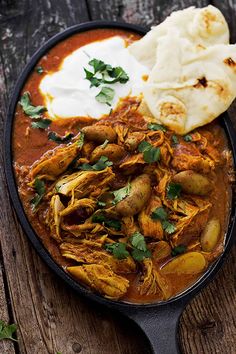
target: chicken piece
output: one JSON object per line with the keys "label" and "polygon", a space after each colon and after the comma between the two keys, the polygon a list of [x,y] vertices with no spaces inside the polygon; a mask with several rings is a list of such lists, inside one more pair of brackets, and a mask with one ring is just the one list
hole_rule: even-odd
{"label": "chicken piece", "polygon": [[136,271],[136,265],[134,261],[130,256],[124,259],[118,259],[104,249],[101,244],[99,246],[90,241],[90,244],[87,243],[73,244],[65,242],[60,245],[60,249],[63,256],[67,258],[72,259],[80,263],[92,264],[96,263],[97,264],[101,264],[117,273],[131,273]]}
{"label": "chicken piece", "polygon": [[172,294],[172,289],[171,285],[165,277],[165,276],[161,275],[160,273],[154,265],[151,259],[145,259],[143,262],[143,270],[142,283],[139,287],[139,291],[141,295],[154,295],[160,293],[163,300],[165,300],[169,298]]}
{"label": "chicken piece", "polygon": [[124,174],[126,175],[134,173],[136,171],[137,167],[141,166],[145,164],[145,162],[143,158],[143,154],[141,153],[139,153],[135,155],[131,155],[130,157],[126,158],[124,162],[123,162],[119,165],[120,169],[122,169]]}
{"label": "chicken piece", "polygon": [[171,253],[171,248],[168,242],[162,240],[158,242],[154,242],[148,245],[152,253],[152,256],[153,262],[162,264],[161,263],[167,258],[170,257]]}
{"label": "chicken piece", "polygon": [[153,212],[156,208],[162,207],[161,199],[155,196],[151,196],[151,197],[145,209],[144,209],[139,213],[138,220],[141,231],[142,234],[147,237],[152,237],[159,240],[163,239],[163,229],[160,221],[158,220],[152,220],[151,216]]}
{"label": "chicken piece", "polygon": [[139,228],[135,221],[133,216],[127,216],[122,218],[122,230],[125,235],[129,237],[131,237],[135,232],[139,231]]}
{"label": "chicken piece", "polygon": [[145,140],[145,134],[141,132],[132,132],[131,134],[130,132],[125,140],[125,148],[130,151],[135,151],[140,143],[144,140]]}
{"label": "chicken piece", "polygon": [[88,233],[96,235],[97,234],[105,231],[105,229],[103,225],[86,221],[85,223],[81,224],[68,225],[62,222],[61,223],[61,228],[66,231],[77,237],[84,237],[84,235]]}
{"label": "chicken piece", "polygon": [[80,146],[79,146],[77,141],[72,144],[69,144],[66,146],[56,148],[42,155],[42,157],[31,166],[30,173],[30,179],[34,179],[36,176],[41,179],[51,180],[55,180],[58,176],[65,172],[68,167],[73,160],[77,157],[80,150]]}
{"label": "chicken piece", "polygon": [[88,264],[90,265],[75,266],[71,267],[67,267],[67,270],[71,275],[79,280],[99,293],[109,298],[118,299],[125,295],[128,289],[129,285],[129,280],[116,274],[110,269],[98,264]]}
{"label": "chicken piece", "polygon": [[74,200],[73,199],[73,203],[70,204],[65,208],[61,211],[60,216],[63,217],[68,215],[76,211],[81,209],[85,209],[85,212],[89,215],[91,215],[95,209],[97,204],[97,202],[91,199],[87,198],[82,198],[84,199]]}
{"label": "chicken piece", "polygon": [[173,154],[172,165],[177,171],[190,170],[198,171],[200,172],[207,173],[215,169],[215,164],[213,160],[208,157],[204,157],[199,151],[196,146],[191,143],[180,142],[173,151]]}
{"label": "chicken piece", "polygon": [[61,194],[68,196],[73,196],[78,199],[89,195],[92,192],[98,188],[101,188],[108,184],[115,178],[115,174],[113,173],[111,168],[108,167],[103,170],[99,171],[84,171],[76,172],[68,176],[64,177],[57,182],[55,186],[56,191]]}
{"label": "chicken piece", "polygon": [[61,212],[64,208],[64,206],[60,199],[59,195],[54,195],[51,199],[49,209],[47,215],[46,221],[51,231],[51,235],[56,241],[60,242],[62,239],[61,240],[60,230],[60,226],[61,218],[60,214]]}

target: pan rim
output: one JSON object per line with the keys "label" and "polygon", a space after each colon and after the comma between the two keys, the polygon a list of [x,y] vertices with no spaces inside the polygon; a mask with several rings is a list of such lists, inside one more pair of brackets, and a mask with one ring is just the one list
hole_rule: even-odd
{"label": "pan rim", "polygon": [[[11,200],[19,221],[27,237],[31,242],[34,248],[39,255],[54,273],[79,294],[99,303],[111,307],[121,310],[131,309],[137,309],[137,310],[167,306],[183,302],[186,304],[190,300],[204,287],[212,280],[221,267],[229,251],[233,244],[233,235],[236,230],[236,211],[233,193],[232,194],[232,202],[228,227],[225,237],[225,247],[223,253],[192,286],[182,292],[174,297],[166,301],[141,304],[120,301],[108,299],[91,291],[81,285],[68,275],[62,267],[56,263],[43,244],[40,238],[36,233],[26,215],[18,192],[13,165],[12,136],[15,109],[22,89],[28,77],[41,57],[49,50],[58,43],[75,34],[101,28],[112,28],[121,29],[134,32],[143,35],[149,30],[141,26],[126,23],[111,21],[93,21],[79,24],[68,28],[52,37],[35,52],[26,65],[18,79],[10,99],[4,133],[4,160],[5,174],[9,193]],[[223,125],[233,156],[235,166],[236,164],[236,136],[234,132],[232,124],[228,117],[228,113],[224,113],[223,118]]]}

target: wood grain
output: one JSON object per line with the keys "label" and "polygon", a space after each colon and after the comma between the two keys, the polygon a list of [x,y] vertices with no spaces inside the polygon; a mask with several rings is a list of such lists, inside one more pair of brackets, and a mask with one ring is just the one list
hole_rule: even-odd
{"label": "wood grain", "polygon": [[[64,354],[82,353],[87,354],[148,354],[148,345],[138,328],[123,318],[79,297],[62,283],[44,264],[32,248],[21,229],[13,211],[8,197],[3,170],[2,149],[1,145],[0,200],[2,207],[0,214],[0,240],[14,320],[18,324],[19,354],[54,354],[58,351]],[[177,1],[105,0],[107,1],[87,0],[89,12],[88,13],[85,0],[40,0],[36,2],[32,0],[16,1],[1,1],[0,12],[0,35],[1,41],[0,64],[1,81],[0,86],[0,138],[2,142],[3,125],[6,115],[7,100],[18,75],[34,51],[51,36],[68,26],[91,19],[110,19],[140,24],[147,26],[160,22],[172,11],[192,5],[205,6],[208,1]],[[180,326],[180,338],[184,354],[234,353],[236,340],[235,308],[236,304],[235,287],[236,246],[228,260],[214,281],[189,304],[183,315]],[[236,13],[235,4],[231,1],[218,1],[227,18],[231,20],[231,27],[234,37],[234,26],[233,19]],[[8,319],[7,309],[0,272],[0,318]],[[0,344],[5,346],[1,353],[12,354],[14,350],[12,345],[5,341]],[[232,118],[236,121],[236,116],[232,110]]]}

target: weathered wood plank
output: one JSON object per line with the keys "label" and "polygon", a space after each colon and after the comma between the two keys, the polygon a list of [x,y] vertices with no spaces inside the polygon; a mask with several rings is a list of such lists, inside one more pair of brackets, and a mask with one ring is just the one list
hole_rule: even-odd
{"label": "weathered wood plank", "polygon": [[178,0],[174,1],[156,0],[150,0],[146,1],[140,0],[109,0],[105,1],[101,0],[88,0],[88,3],[92,20],[102,19],[111,20],[123,21],[137,24],[145,26],[149,26],[157,24],[164,20],[171,12],[191,6],[201,7],[209,5],[209,1],[205,0],[200,0],[196,1],[192,0]]}

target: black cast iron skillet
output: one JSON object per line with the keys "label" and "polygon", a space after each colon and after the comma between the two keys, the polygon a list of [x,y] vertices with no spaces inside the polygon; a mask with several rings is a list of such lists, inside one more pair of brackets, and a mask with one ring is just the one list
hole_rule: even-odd
{"label": "black cast iron skillet", "polygon": [[[29,75],[39,60],[48,50],[59,42],[74,34],[98,28],[116,28],[131,31],[143,35],[148,31],[143,28],[129,24],[106,21],[98,21],[73,26],[52,38],[41,47],[33,56],[25,68],[17,83],[13,93],[8,112],[5,133],[5,172],[9,191],[12,201],[20,222],[26,234],[39,254],[54,272],[81,295],[83,295],[101,305],[105,305],[111,309],[117,310],[134,321],[139,325],[148,338],[154,353],[163,354],[174,354],[179,353],[179,348],[177,334],[179,320],[180,316],[188,302],[213,278],[222,265],[224,260],[232,245],[234,236],[236,231],[236,220],[235,199],[232,195],[232,205],[230,218],[225,243],[225,249],[223,253],[220,257],[193,286],[177,296],[167,301],[159,303],[142,305],[113,301],[100,296],[83,287],[69,276],[60,266],[56,264],[43,245],[33,229],[27,218],[18,194],[12,163],[13,156],[12,147],[12,130],[14,119],[14,114],[15,108],[20,96],[20,92]],[[229,146],[233,152],[234,164],[236,163],[236,135],[234,131],[233,126],[226,112],[221,118],[221,123],[225,131],[229,141]]]}

